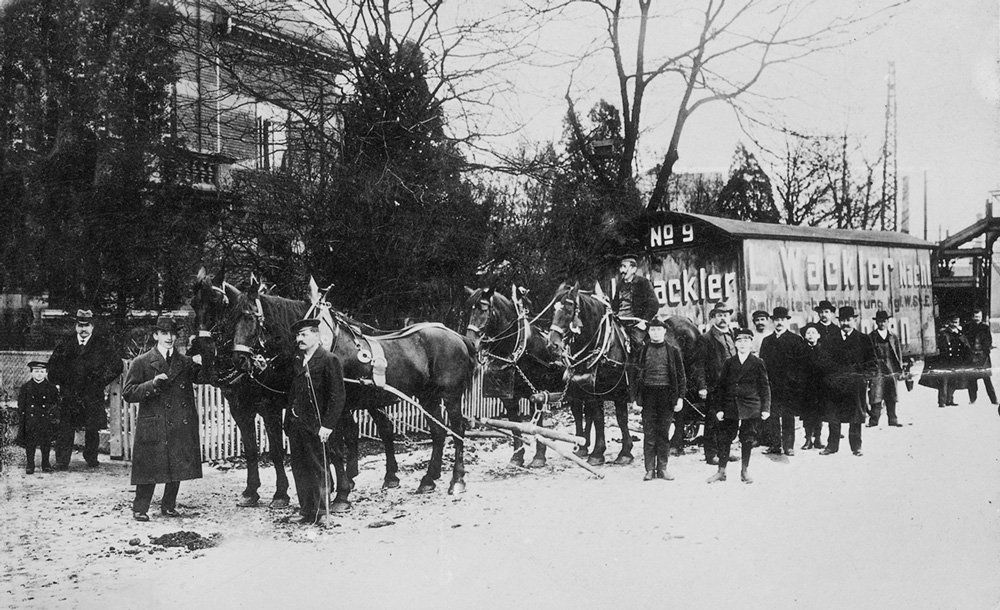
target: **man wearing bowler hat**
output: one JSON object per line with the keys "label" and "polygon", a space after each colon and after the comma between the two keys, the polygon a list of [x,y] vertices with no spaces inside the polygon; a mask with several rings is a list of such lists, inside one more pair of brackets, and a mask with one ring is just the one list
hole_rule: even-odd
{"label": "man wearing bowler hat", "polygon": [[845,422],[849,423],[848,440],[855,456],[862,456],[862,426],[865,418],[867,401],[866,390],[867,382],[878,374],[878,365],[873,344],[868,336],[861,333],[855,329],[857,317],[853,306],[841,306],[838,312],[841,332],[829,341],[821,338],[821,345],[827,348],[829,357],[826,365],[825,378],[829,395],[827,417],[829,424],[829,437],[827,445],[820,455],[830,455],[839,451],[841,424]]}
{"label": "man wearing bowler hat", "polygon": [[83,456],[88,466],[93,467],[98,466],[99,431],[107,427],[108,423],[104,388],[121,374],[123,366],[121,359],[111,343],[103,336],[94,332],[94,317],[92,311],[80,309],[76,313],[75,334],[59,343],[49,360],[49,379],[59,387],[62,398],[59,429],[57,433],[55,457],[57,470],[68,470],[73,448],[75,432],[81,428],[85,430],[85,442]]}
{"label": "man wearing bowler hat", "polygon": [[646,278],[638,274],[637,258],[633,256],[625,256],[620,259],[619,278],[610,302],[612,310],[622,322],[630,341],[629,368],[629,392],[630,402],[636,403],[638,397],[637,382],[638,360],[645,341],[648,323],[658,314],[660,306],[651,282]]}
{"label": "man wearing bowler hat", "polygon": [[801,413],[802,391],[805,381],[803,377],[809,354],[805,339],[795,333],[789,331],[790,316],[787,308],[779,306],[774,308],[771,318],[774,324],[774,333],[764,338],[761,346],[760,357],[765,364],[771,388],[771,416],[765,425],[771,431],[767,436],[772,444],[766,453],[777,454],[794,455],[795,417]]}
{"label": "man wearing bowler hat", "polygon": [[841,334],[841,328],[836,322],[836,307],[828,300],[822,300],[813,310],[819,315],[819,321],[816,323],[821,335],[821,340],[836,337]]}
{"label": "man wearing bowler hat", "polygon": [[722,303],[717,303],[709,313],[710,327],[697,339],[692,366],[691,381],[706,409],[703,439],[705,458],[709,464],[718,465],[719,431],[719,421],[711,415],[716,412],[717,402],[721,399],[719,381],[723,363],[729,358],[736,355],[736,347],[730,328],[730,316],[733,310]]}
{"label": "man wearing bowler hat", "polygon": [[896,412],[898,393],[897,381],[903,372],[903,362],[899,338],[888,329],[888,322],[890,317],[887,311],[879,310],[875,316],[876,328],[868,334],[875,348],[879,367],[879,376],[872,381],[869,398],[871,410],[869,416],[868,427],[875,427],[879,424],[883,403],[887,413],[889,427],[900,427]]}
{"label": "man wearing bowler hat", "polygon": [[199,430],[199,416],[195,402],[194,386],[201,370],[201,355],[189,357],[176,351],[178,327],[172,318],[160,316],[154,330],[155,346],[132,361],[123,388],[123,399],[139,404],[134,437],[131,482],[135,487],[132,516],[138,521],[149,521],[148,511],[156,484],[164,484],[164,490],[160,506],[163,517],[179,517],[176,502],[180,481],[202,478]]}

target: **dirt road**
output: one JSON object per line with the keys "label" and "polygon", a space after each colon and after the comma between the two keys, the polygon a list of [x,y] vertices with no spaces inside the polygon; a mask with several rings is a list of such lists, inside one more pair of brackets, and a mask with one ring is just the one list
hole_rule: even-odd
{"label": "dirt road", "polygon": [[[413,495],[419,475],[406,471],[403,490],[380,491],[381,459],[369,460],[361,474],[353,512],[321,529],[279,522],[292,512],[234,508],[245,471],[207,469],[205,479],[183,484],[179,500],[188,517],[171,521],[154,514],[147,525],[131,521],[127,468],[122,464],[105,465],[95,474],[74,461],[74,472],[27,477],[20,471],[6,476],[0,514],[5,549],[0,591],[1,607],[157,608],[314,607],[642,607],[735,605],[775,609],[797,605],[814,608],[998,608],[1000,602],[1000,416],[988,403],[937,409],[931,391],[918,387],[899,408],[904,428],[864,429],[864,457],[853,457],[846,446],[834,457],[807,450],[775,461],[755,451],[752,468],[756,483],[704,484],[711,471],[693,452],[672,461],[675,482],[641,482],[642,466],[605,467],[602,481],[556,457],[540,472],[507,468],[508,448],[475,450],[464,495]],[[180,530],[222,535],[219,547],[195,551],[152,546],[147,537]],[[412,466],[430,454],[424,449],[402,460]],[[266,471],[263,492],[273,492],[273,475]]]}

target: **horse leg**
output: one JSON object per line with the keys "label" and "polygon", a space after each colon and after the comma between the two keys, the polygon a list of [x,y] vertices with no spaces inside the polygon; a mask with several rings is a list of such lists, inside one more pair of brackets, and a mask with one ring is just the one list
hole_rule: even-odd
{"label": "horse leg", "polygon": [[371,408],[367,410],[375,425],[383,445],[386,461],[383,488],[397,488],[401,485],[398,476],[398,465],[394,451],[394,433],[392,421],[389,418],[381,409]]}
{"label": "horse leg", "polygon": [[576,449],[575,453],[578,457],[585,458],[589,455],[588,449],[590,434],[590,428],[588,419],[585,412],[585,405],[583,401],[574,399],[569,402],[572,415],[574,419],[576,435],[585,439],[584,444]]}
{"label": "horse leg", "polygon": [[593,465],[600,465],[605,463],[605,458],[604,454],[606,450],[604,412],[603,401],[599,400],[589,400],[585,402],[585,413],[588,413],[594,429],[595,436],[593,449],[588,459],[588,464]]}
{"label": "horse leg", "polygon": [[632,463],[634,459],[632,453],[633,443],[628,425],[629,419],[628,403],[622,399],[615,400],[616,419],[622,435],[622,446],[619,454],[613,463],[620,465],[628,465]]}
{"label": "horse leg", "polygon": [[269,508],[284,508],[289,506],[290,500],[288,493],[289,481],[284,467],[285,451],[283,443],[281,413],[280,403],[276,401],[268,403],[266,410],[262,413],[269,444],[269,453],[276,475],[276,489]]}
{"label": "horse leg", "polygon": [[360,431],[353,414],[350,410],[345,409],[341,421],[343,445],[343,453],[342,460],[345,464],[344,472],[337,475],[338,487],[344,479],[348,488],[353,491],[355,485],[354,480],[358,473]]}
{"label": "horse leg", "polygon": [[447,493],[451,495],[464,493],[466,486],[464,479],[465,472],[464,461],[464,440],[459,440],[464,437],[465,421],[462,414],[461,403],[461,396],[445,399],[445,406],[448,416],[448,421],[451,428],[460,438],[452,438],[455,452],[454,457],[452,479]]}
{"label": "horse leg", "polygon": [[236,504],[241,507],[257,507],[259,500],[258,490],[260,486],[259,469],[259,447],[256,439],[255,422],[255,413],[243,399],[235,398],[230,404],[230,411],[241,435],[247,466],[247,484],[242,494],[242,499]]}
{"label": "horse leg", "polygon": [[[423,477],[417,489],[417,493],[429,493],[436,488],[434,481],[440,478],[443,460],[443,455],[446,433],[439,425],[428,421],[432,440],[432,452],[427,471]],[[420,404],[430,413],[441,414],[440,403],[440,397],[417,397]]]}
{"label": "horse leg", "polygon": [[[515,437],[512,442],[514,450],[509,462],[513,466],[524,467],[524,444],[519,433],[515,432]],[[506,412],[508,420],[514,422],[521,422],[519,411],[519,400],[515,398],[503,398],[502,403]]]}
{"label": "horse leg", "polygon": [[[537,441],[535,443],[535,453],[534,457],[527,467],[531,468],[539,468],[543,467],[547,464],[546,453],[547,446]],[[539,410],[537,413],[537,425],[542,426],[544,421],[544,413]]]}

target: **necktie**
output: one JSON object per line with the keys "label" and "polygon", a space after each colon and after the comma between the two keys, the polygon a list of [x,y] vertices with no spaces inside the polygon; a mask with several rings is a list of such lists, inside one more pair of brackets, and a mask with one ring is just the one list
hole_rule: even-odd
{"label": "necktie", "polygon": [[166,361],[169,367],[172,361],[172,350],[168,350],[166,357]]}

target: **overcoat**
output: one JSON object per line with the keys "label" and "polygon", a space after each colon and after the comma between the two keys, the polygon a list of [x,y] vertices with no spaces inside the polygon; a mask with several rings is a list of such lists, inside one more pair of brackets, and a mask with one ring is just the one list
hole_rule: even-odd
{"label": "overcoat", "polygon": [[639,361],[640,365],[640,373],[638,381],[638,387],[640,392],[644,389],[647,358],[651,350],[664,349],[669,363],[668,367],[672,377],[668,385],[668,394],[667,404],[674,405],[680,397],[686,396],[687,388],[686,373],[684,367],[683,359],[679,349],[668,342],[663,342],[662,347],[655,344],[648,344],[644,348]]}
{"label": "overcoat", "polygon": [[965,369],[969,367],[972,356],[972,351],[968,340],[961,332],[953,331],[947,328],[943,328],[937,332],[937,347],[940,354],[927,359],[924,372],[919,381],[919,385],[940,389],[943,380],[948,378],[950,390],[962,389],[967,387],[968,374],[964,372],[960,373],[951,373],[957,369]]}
{"label": "overcoat", "polygon": [[318,432],[320,426],[338,431],[345,406],[345,389],[342,366],[337,358],[320,346],[316,350],[310,358],[307,364],[303,364],[303,354],[297,354],[294,363],[292,384],[290,389],[289,416],[312,432]]}
{"label": "overcoat", "polygon": [[872,382],[869,397],[870,403],[875,404],[885,401],[896,403],[898,399],[897,382],[903,370],[903,362],[901,352],[901,345],[898,337],[889,331],[883,340],[876,329],[871,331],[868,335],[872,342],[875,349],[879,367],[879,377]]}
{"label": "overcoat", "polygon": [[866,415],[867,396],[866,391],[867,382],[878,374],[878,365],[873,344],[868,336],[855,330],[846,339],[841,335],[821,339],[820,343],[825,384],[828,394],[826,421],[836,421],[844,423],[861,423]]}
{"label": "overcoat", "polygon": [[964,329],[964,334],[969,344],[971,352],[970,362],[971,368],[977,369],[969,374],[970,379],[990,378],[992,374],[991,370],[992,366],[990,353],[992,348],[992,335],[988,325],[984,323],[977,324],[973,322]]}
{"label": "overcoat", "polygon": [[732,333],[728,331],[724,333],[718,332],[714,326],[697,338],[691,376],[691,384],[695,391],[708,390],[710,394],[714,392],[719,380],[723,364],[730,356],[725,339],[727,335],[735,352],[735,345],[732,341]]}
{"label": "overcoat", "polygon": [[81,346],[75,334],[57,345],[48,362],[48,380],[59,386],[62,397],[61,422],[76,428],[106,428],[108,424],[104,388],[122,373],[123,362],[107,337],[94,333],[85,346]]}
{"label": "overcoat", "polygon": [[[126,401],[139,403],[134,439],[131,484],[164,483],[198,478],[202,476],[199,430],[199,416],[195,403],[194,386],[200,368],[187,356],[174,352],[170,366],[156,347],[134,359],[127,374],[122,394]],[[167,373],[167,380],[153,381],[158,373]]]}
{"label": "overcoat", "polygon": [[19,418],[18,444],[32,446],[45,442],[51,442],[54,438],[59,419],[59,391],[51,381],[47,380],[37,383],[33,379],[22,384],[17,401]]}
{"label": "overcoat", "polygon": [[800,406],[800,415],[803,421],[812,420],[819,420],[823,418],[827,409],[828,393],[825,386],[825,380],[823,366],[825,349],[822,345],[822,338],[816,346],[806,344],[806,358],[802,373],[804,382]]}
{"label": "overcoat", "polygon": [[802,397],[802,389],[805,383],[804,373],[808,358],[807,342],[797,334],[787,330],[779,335],[775,333],[766,336],[761,343],[760,356],[766,367],[772,398],[772,416],[800,415]]}
{"label": "overcoat", "polygon": [[[632,287],[631,304],[632,316],[638,318],[649,321],[657,315],[660,306],[653,287],[650,281],[644,277],[636,275],[631,283]],[[619,282],[611,299],[611,307],[613,312],[618,313],[621,305],[621,282]]]}
{"label": "overcoat", "polygon": [[724,363],[720,374],[719,387],[721,409],[716,405],[716,411],[723,410],[723,419],[742,420],[759,418],[763,412],[771,412],[771,391],[765,363],[759,358],[750,353],[744,362],[740,363],[738,356],[729,357]]}

